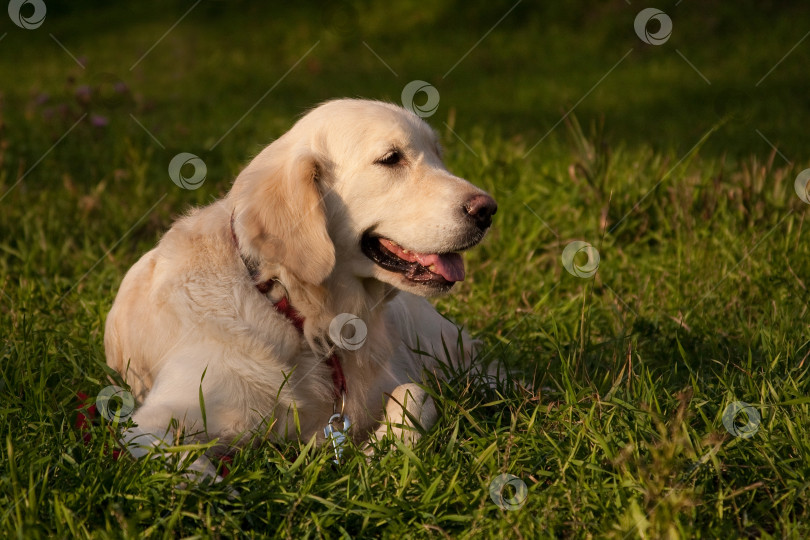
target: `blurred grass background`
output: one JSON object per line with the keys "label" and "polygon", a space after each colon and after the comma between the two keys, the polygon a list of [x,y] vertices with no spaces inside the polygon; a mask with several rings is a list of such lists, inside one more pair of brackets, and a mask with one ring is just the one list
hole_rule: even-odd
{"label": "blurred grass background", "polygon": [[[498,537],[797,537],[807,537],[810,462],[807,304],[810,255],[803,227],[807,209],[792,187],[796,175],[806,167],[810,6],[803,2],[666,2],[655,5],[673,19],[673,35],[661,46],[643,44],[632,27],[640,2],[337,2],[325,4],[209,0],[115,3],[81,0],[47,3],[47,18],[37,30],[21,30],[0,12],[0,320],[4,335],[0,382],[0,535],[19,537],[227,536],[241,532],[291,537],[348,535]],[[441,94],[439,108],[428,120],[441,135],[450,169],[492,192],[501,205],[493,230],[483,245],[467,255],[469,278],[438,306],[486,341],[486,359],[496,358],[534,379],[536,395],[505,387],[496,392],[472,391],[462,380],[436,386],[444,418],[414,452],[393,451],[371,466],[357,456],[339,470],[330,469],[327,455],[296,444],[245,450],[236,459],[230,479],[245,497],[229,502],[220,489],[175,489],[178,479],[151,462],[109,461],[114,434],[96,425],[88,447],[71,425],[77,389],[93,394],[106,385],[102,339],[104,319],[123,275],[184,210],[223,195],[242,166],[309,108],[328,98],[350,96],[399,101],[403,87],[416,78],[433,84]],[[530,487],[526,505],[518,512],[501,511],[488,499],[488,482],[503,471],[520,476]],[[574,238],[596,245],[603,260],[593,280],[578,279],[562,269],[561,251]],[[207,181],[195,191],[181,190],[168,179],[167,164],[179,151],[197,153],[207,164]],[[762,415],[762,427],[752,439],[733,438],[721,423],[724,409],[736,399],[752,403]]]}
{"label": "blurred grass background", "polygon": [[[207,0],[199,2],[132,2],[115,5],[90,0],[49,5],[46,25],[35,31],[23,31],[5,21],[4,55],[0,58],[6,123],[21,129],[19,113],[26,113],[23,124],[37,123],[43,93],[54,102],[74,102],[76,86],[97,86],[120,79],[131,90],[131,101],[90,104],[86,108],[121,122],[111,131],[139,130],[127,115],[132,112],[166,145],[208,148],[279,79],[284,79],[229,136],[221,152],[244,148],[243,137],[253,142],[275,136],[289,118],[328,98],[358,96],[399,101],[403,85],[414,78],[430,82],[441,92],[441,105],[433,119],[435,124],[454,116],[460,129],[482,124],[521,138],[529,148],[573,107],[585,126],[597,121],[615,141],[687,150],[720,118],[734,116],[703,149],[718,154],[766,153],[771,149],[754,130],[758,129],[790,159],[801,156],[802,108],[807,105],[806,83],[807,47],[796,46],[805,36],[810,7],[800,2],[671,2],[660,5],[675,22],[671,38],[662,46],[645,45],[633,31],[633,19],[642,6],[619,2],[413,2],[405,0],[387,5],[370,2],[334,2],[322,7],[281,3]],[[59,43],[87,67],[81,69]]]}

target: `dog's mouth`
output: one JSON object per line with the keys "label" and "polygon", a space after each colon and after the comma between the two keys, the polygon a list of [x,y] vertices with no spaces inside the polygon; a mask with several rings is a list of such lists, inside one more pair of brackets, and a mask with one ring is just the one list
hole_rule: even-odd
{"label": "dog's mouth", "polygon": [[405,279],[422,284],[440,287],[447,287],[458,281],[463,281],[465,277],[464,263],[461,254],[456,252],[440,253],[421,253],[409,250],[389,239],[371,236],[367,234],[362,237],[361,247],[364,254],[379,266],[386,270],[401,274]]}

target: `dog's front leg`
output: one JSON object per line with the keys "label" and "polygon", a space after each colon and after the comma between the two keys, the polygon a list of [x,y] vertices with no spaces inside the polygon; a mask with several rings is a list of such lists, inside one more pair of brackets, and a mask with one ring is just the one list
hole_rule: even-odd
{"label": "dog's front leg", "polygon": [[[169,448],[174,444],[177,431],[175,429],[177,415],[171,409],[147,403],[136,411],[132,419],[136,425],[124,430],[121,434],[121,441],[125,447],[134,458],[139,459],[148,455],[154,458],[161,458],[168,461],[175,456],[179,467],[188,462],[191,451],[185,451],[178,453],[170,452]],[[201,455],[185,467],[184,475],[190,480],[198,482],[209,478],[216,482],[220,482],[224,479],[216,473],[216,468],[206,456]],[[192,423],[191,429],[198,423]]]}
{"label": "dog's front leg", "polygon": [[437,413],[435,404],[431,396],[419,385],[412,383],[398,385],[390,395],[386,403],[384,420],[375,432],[373,438],[379,441],[386,437],[396,437],[412,447],[420,438],[423,432],[428,430],[437,422]]}

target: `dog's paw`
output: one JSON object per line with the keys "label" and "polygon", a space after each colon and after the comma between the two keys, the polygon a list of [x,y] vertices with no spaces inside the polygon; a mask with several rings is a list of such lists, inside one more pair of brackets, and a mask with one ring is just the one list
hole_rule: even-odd
{"label": "dog's paw", "polygon": [[[182,474],[189,482],[182,482],[174,486],[178,489],[187,489],[191,486],[207,487],[222,483],[225,479],[221,476],[216,474],[216,470],[208,459],[203,456],[191,464]],[[229,499],[233,500],[240,497],[240,492],[229,484],[225,484],[222,488],[225,492]]]}
{"label": "dog's paw", "polygon": [[399,439],[409,446],[413,446],[421,437],[423,432],[428,430],[436,423],[438,415],[434,401],[421,386],[411,383],[398,386],[390,395],[386,407],[385,416],[386,420],[381,424],[372,436],[376,440],[380,441],[387,437],[394,437]]}

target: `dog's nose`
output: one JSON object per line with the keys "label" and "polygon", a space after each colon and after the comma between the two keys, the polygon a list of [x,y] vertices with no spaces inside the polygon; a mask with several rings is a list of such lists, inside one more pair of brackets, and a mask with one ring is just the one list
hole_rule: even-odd
{"label": "dog's nose", "polygon": [[465,213],[473,220],[479,229],[484,230],[490,226],[492,221],[492,216],[497,212],[497,204],[493,198],[485,194],[477,194],[468,200],[464,206]]}

